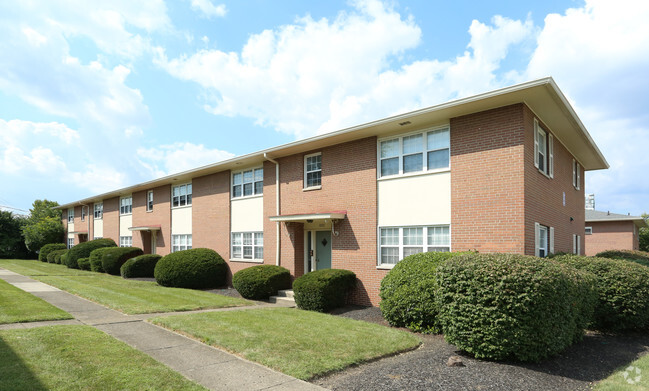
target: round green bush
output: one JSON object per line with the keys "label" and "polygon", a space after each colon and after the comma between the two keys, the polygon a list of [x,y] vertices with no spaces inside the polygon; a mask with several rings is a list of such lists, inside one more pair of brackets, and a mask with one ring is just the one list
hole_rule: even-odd
{"label": "round green bush", "polygon": [[[65,249],[61,249],[57,250],[53,250],[48,253],[47,257],[47,261],[50,263],[60,263],[60,256],[68,250]],[[58,257],[58,262],[57,260]]]}
{"label": "round green bush", "polygon": [[644,266],[649,266],[649,253],[644,251],[624,250],[608,250],[595,254],[596,257],[612,259],[623,260],[635,262],[640,264]]}
{"label": "round green bush", "polygon": [[594,321],[596,329],[613,331],[636,330],[647,330],[649,326],[649,268],[634,262],[593,257],[577,256],[565,256],[556,258],[559,262],[564,262],[581,270],[587,271],[595,275],[598,294],[598,301],[595,308]]}
{"label": "round green bush", "polygon": [[90,265],[89,258],[79,258],[77,262],[80,270],[91,270],[90,267]]}
{"label": "round green bush", "polygon": [[255,300],[267,299],[271,296],[276,295],[279,290],[291,288],[291,278],[290,271],[284,267],[272,265],[258,265],[241,270],[234,274],[232,281],[234,288],[245,298]]}
{"label": "round green bush", "polygon": [[102,266],[102,259],[104,252],[114,247],[101,247],[91,251],[89,258],[90,263],[91,271],[105,273],[105,272]]}
{"label": "round green bush", "polygon": [[45,245],[39,250],[38,259],[40,261],[44,262],[48,262],[47,256],[51,251],[60,250],[64,250],[67,248],[66,244],[62,243],[51,243]]}
{"label": "round green bush", "polygon": [[442,332],[436,320],[437,314],[437,305],[435,301],[435,293],[437,289],[436,272],[438,265],[460,253],[438,252],[429,252],[411,255],[398,262],[381,281],[380,292],[380,308],[383,316],[390,325],[397,327],[406,327],[416,332],[433,333]]}
{"label": "round green bush", "polygon": [[323,269],[308,273],[296,279],[293,283],[294,296],[296,304],[300,309],[322,312],[326,312],[336,308],[344,306],[347,294],[355,285],[356,281],[356,275],[351,271],[340,269]]}
{"label": "round green bush", "polygon": [[215,288],[225,285],[228,266],[221,256],[213,250],[204,248],[198,248],[175,252],[162,257],[155,266],[154,276],[158,284],[163,286],[199,289]]}
{"label": "round green bush", "polygon": [[592,318],[597,295],[594,276],[562,263],[535,257],[510,254],[473,254],[458,256],[448,260],[437,268],[438,291],[436,295],[439,312],[438,318],[446,340],[476,357],[499,360],[511,359],[536,362],[556,354],[581,339]]}
{"label": "round green bush", "polygon": [[77,260],[80,258],[84,258],[89,257],[92,251],[98,248],[105,247],[115,247],[117,246],[113,240],[108,238],[103,239],[97,239],[81,243],[76,245],[70,249],[65,261],[66,267],[76,269],[78,268]]}
{"label": "round green bush", "polygon": [[148,277],[154,277],[154,270],[157,263],[162,257],[156,254],[144,254],[130,259],[123,264],[120,269],[120,273],[123,278]]}
{"label": "round green bush", "polygon": [[106,273],[113,275],[120,275],[120,269],[124,263],[125,263],[130,259],[139,256],[143,254],[143,250],[136,247],[112,247],[103,252],[101,260],[102,268]]}

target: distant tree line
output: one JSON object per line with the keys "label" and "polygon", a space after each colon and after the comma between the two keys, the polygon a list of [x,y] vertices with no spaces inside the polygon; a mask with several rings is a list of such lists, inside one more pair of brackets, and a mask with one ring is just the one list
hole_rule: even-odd
{"label": "distant tree line", "polygon": [[35,259],[38,251],[44,244],[63,242],[65,232],[61,219],[62,214],[61,210],[55,209],[59,204],[53,201],[45,200],[36,200],[32,205],[29,216],[21,216],[8,211],[0,211],[0,258],[9,259]]}

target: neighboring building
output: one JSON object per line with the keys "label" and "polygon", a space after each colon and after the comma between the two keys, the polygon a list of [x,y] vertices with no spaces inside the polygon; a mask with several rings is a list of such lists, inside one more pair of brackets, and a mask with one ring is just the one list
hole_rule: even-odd
{"label": "neighboring building", "polygon": [[600,252],[608,250],[639,250],[639,229],[648,226],[643,217],[618,214],[587,209],[585,215],[585,254],[589,256],[593,256]]}
{"label": "neighboring building", "polygon": [[472,250],[483,252],[505,252],[543,256],[555,252],[572,252],[575,236],[581,240],[584,230],[584,171],[609,168],[607,162],[552,78],[545,78],[276,147],[60,206],[69,209],[68,239],[74,243],[97,237],[110,237],[121,245],[133,245],[162,255],[187,248],[212,247],[227,260],[232,273],[256,264],[278,264],[289,269],[294,278],[321,268],[342,268],[354,271],[360,280],[351,300],[356,304],[377,305],[380,281],[397,262],[407,255],[423,251]]}

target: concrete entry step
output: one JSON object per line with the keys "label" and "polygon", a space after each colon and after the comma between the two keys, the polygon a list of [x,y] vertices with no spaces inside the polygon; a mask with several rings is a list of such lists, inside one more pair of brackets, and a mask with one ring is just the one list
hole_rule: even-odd
{"label": "concrete entry step", "polygon": [[292,290],[279,290],[277,296],[278,297],[284,297],[292,299],[294,298],[294,291]]}
{"label": "concrete entry step", "polygon": [[271,303],[279,304],[291,307],[296,307],[293,290],[280,290],[276,296],[271,296],[268,301]]}

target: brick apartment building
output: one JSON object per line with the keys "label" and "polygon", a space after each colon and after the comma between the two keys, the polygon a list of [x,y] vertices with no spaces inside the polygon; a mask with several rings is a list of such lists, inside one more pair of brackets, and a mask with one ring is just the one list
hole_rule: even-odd
{"label": "brick apartment building", "polygon": [[639,229],[648,226],[642,217],[599,211],[592,209],[586,209],[585,216],[585,254],[589,256],[593,256],[600,252],[608,250],[639,250]]}
{"label": "brick apartment building", "polygon": [[607,162],[552,78],[544,78],[295,142],[62,205],[70,246],[85,240],[101,237],[112,238],[122,246],[135,246],[163,255],[182,249],[204,247],[214,249],[228,262],[231,273],[256,264],[277,264],[288,268],[294,277],[322,268],[341,268],[355,271],[359,282],[352,298],[354,303],[377,306],[380,281],[401,258],[421,251],[474,250],[482,252],[507,252],[543,256],[553,252],[581,252],[584,229],[584,171],[609,168]]}

